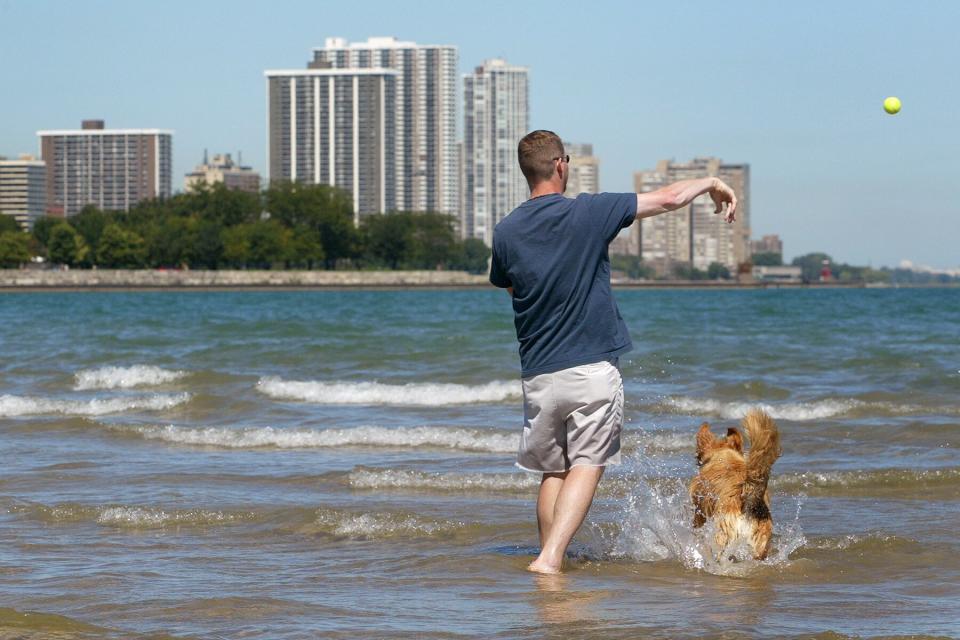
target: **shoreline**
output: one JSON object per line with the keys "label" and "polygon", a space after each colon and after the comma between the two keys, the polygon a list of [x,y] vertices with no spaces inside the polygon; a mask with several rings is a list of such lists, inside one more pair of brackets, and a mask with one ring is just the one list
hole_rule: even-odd
{"label": "shoreline", "polygon": [[[267,291],[352,290],[397,290],[420,289],[446,290],[493,289],[486,276],[453,271],[255,271],[223,270],[219,271],[187,270],[0,270],[0,293],[21,292],[146,291]],[[954,284],[898,285],[855,283],[749,282],[727,281],[654,281],[614,279],[611,284],[618,289],[739,289],[914,288],[957,288]]]}

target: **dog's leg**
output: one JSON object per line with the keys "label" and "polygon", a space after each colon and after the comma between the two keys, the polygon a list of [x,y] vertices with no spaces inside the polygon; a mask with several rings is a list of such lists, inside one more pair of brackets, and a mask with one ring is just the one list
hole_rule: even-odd
{"label": "dog's leg", "polygon": [[725,516],[720,516],[717,522],[717,532],[715,536],[715,542],[717,546],[716,557],[718,562],[723,560],[728,546],[732,540],[736,538],[736,520]]}
{"label": "dog's leg", "polygon": [[757,521],[751,541],[755,560],[764,560],[767,556],[769,552],[771,544],[773,527],[771,519]]}

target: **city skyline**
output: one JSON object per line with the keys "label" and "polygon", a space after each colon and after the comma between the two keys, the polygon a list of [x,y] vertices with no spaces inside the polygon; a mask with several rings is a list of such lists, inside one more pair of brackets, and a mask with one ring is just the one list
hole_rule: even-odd
{"label": "city skyline", "polygon": [[[83,118],[103,118],[118,128],[156,127],[175,130],[174,182],[193,169],[204,148],[241,150],[251,167],[265,174],[263,69],[304,67],[308,52],[336,34],[355,42],[383,34],[410,41],[449,43],[459,48],[458,77],[491,56],[531,68],[531,128],[551,128],[565,139],[591,142],[604,167],[604,190],[632,190],[631,175],[662,160],[709,156],[750,164],[754,238],[775,232],[784,239],[789,257],[820,249],[845,262],[893,266],[905,259],[942,268],[958,266],[952,240],[960,235],[960,215],[952,191],[952,151],[958,141],[950,110],[960,89],[943,81],[959,50],[947,27],[960,9],[951,3],[929,3],[920,11],[892,4],[836,6],[822,2],[800,8],[753,4],[721,9],[689,5],[637,8],[619,2],[552,15],[546,2],[518,8],[496,3],[479,8],[366,3],[363,8],[327,7],[322,11],[304,3],[286,3],[287,12],[271,12],[255,5],[226,13],[218,2],[185,10],[187,4],[129,6],[108,2],[84,5],[0,2],[0,53],[5,60],[24,60],[1,68],[10,95],[0,127],[0,155],[39,154],[36,130],[72,127]],[[664,22],[685,25],[685,38],[650,32],[639,25]],[[886,116],[879,105],[884,97],[897,94],[905,104],[899,116]],[[191,66],[191,61],[215,56],[229,52],[218,65]],[[228,46],[230,36],[243,46]]]}

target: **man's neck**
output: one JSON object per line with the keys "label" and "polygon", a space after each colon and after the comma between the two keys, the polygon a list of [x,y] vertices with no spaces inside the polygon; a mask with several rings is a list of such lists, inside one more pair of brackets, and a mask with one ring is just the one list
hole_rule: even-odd
{"label": "man's neck", "polygon": [[544,182],[537,185],[530,193],[530,200],[541,196],[553,194],[562,194],[563,190],[560,185],[556,184],[552,182]]}

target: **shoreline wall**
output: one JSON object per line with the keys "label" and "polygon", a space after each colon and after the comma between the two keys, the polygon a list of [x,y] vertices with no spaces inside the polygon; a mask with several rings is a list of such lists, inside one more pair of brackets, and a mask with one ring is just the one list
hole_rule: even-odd
{"label": "shoreline wall", "polygon": [[[185,290],[236,289],[261,289],[416,288],[492,288],[487,276],[455,271],[280,271],[258,270],[36,270],[0,270],[0,291],[167,289]],[[701,288],[708,289],[806,287],[862,287],[862,284],[820,284],[720,281],[644,281],[614,280],[614,286],[620,288]]]}

